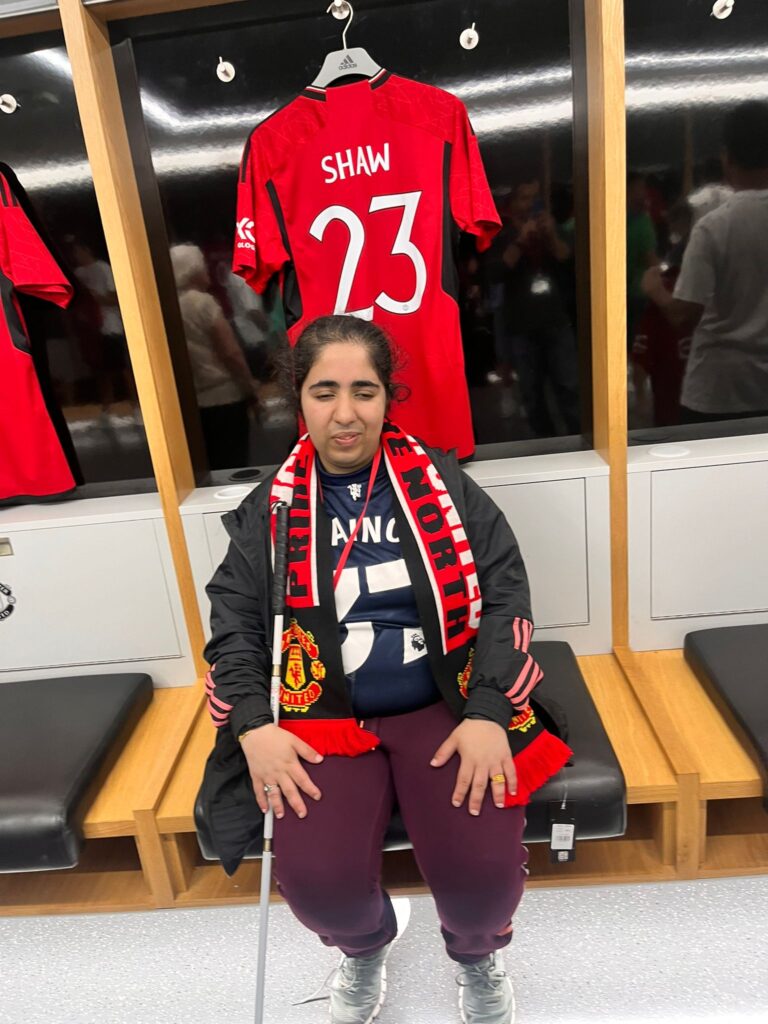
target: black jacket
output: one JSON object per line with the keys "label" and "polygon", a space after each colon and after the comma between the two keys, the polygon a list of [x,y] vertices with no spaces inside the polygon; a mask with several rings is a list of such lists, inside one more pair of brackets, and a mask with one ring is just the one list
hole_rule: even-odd
{"label": "black jacket", "polygon": [[[246,847],[261,833],[262,816],[253,794],[245,757],[235,738],[247,723],[259,718],[271,719],[269,696],[272,639],[269,498],[273,474],[222,519],[231,539],[227,554],[205,590],[211,602],[211,638],[203,654],[212,668],[208,687],[212,706],[220,715],[228,709],[229,721],[217,729],[216,744],[208,760],[197,808],[198,827],[206,830],[227,872],[233,873]],[[512,666],[527,656],[515,647],[512,623],[515,618],[531,620],[528,580],[516,539],[503,513],[480,487],[462,471],[454,456],[426,447],[451,496],[468,537],[476,563],[483,606],[467,700],[461,703],[461,715],[493,720],[506,729],[516,709],[506,696]]]}

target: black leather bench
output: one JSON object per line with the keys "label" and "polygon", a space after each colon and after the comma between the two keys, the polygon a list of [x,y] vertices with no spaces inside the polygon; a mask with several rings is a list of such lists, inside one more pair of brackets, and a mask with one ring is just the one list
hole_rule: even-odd
{"label": "black leather bench", "polygon": [[[569,644],[563,642],[543,641],[531,644],[531,652],[544,671],[544,680],[536,687],[535,695],[542,697],[543,717],[548,728],[555,728],[560,720],[558,732],[575,753],[571,763],[536,792],[526,810],[527,826],[525,832],[525,842],[549,842],[551,831],[550,808],[561,803],[567,791],[568,808],[573,803],[577,839],[596,839],[620,836],[625,833],[627,820],[625,779]],[[384,850],[408,849],[411,845],[399,813],[396,809],[385,837]],[[199,800],[195,807],[195,820],[199,845],[204,858],[211,861],[217,860]],[[262,840],[258,837],[248,848],[245,859],[261,857]],[[552,714],[552,721],[546,721],[548,709]],[[567,728],[563,729],[562,718]]]}
{"label": "black leather bench", "polygon": [[0,684],[0,872],[26,872],[76,867],[82,843],[82,821],[90,803],[139,719],[152,700],[153,688],[151,676],[141,673],[65,677]]}
{"label": "black leather bench", "polygon": [[768,812],[768,624],[716,628],[691,632],[686,635],[684,642],[684,656],[703,687],[745,749],[749,752],[759,769],[763,780],[765,808]]}

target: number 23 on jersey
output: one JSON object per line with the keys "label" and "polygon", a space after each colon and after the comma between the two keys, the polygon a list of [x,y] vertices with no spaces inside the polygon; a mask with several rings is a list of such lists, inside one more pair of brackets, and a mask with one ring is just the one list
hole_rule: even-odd
{"label": "number 23 on jersey", "polygon": [[412,295],[406,298],[391,297],[385,290],[380,291],[370,306],[355,310],[347,309],[359,262],[366,244],[365,226],[359,216],[349,208],[341,205],[333,205],[325,208],[314,220],[310,228],[310,235],[322,243],[326,229],[331,222],[337,220],[345,224],[349,231],[349,240],[340,275],[334,310],[336,314],[353,315],[365,320],[373,320],[376,305],[391,313],[402,315],[416,312],[420,308],[427,282],[426,264],[422,254],[410,238],[422,193],[417,191],[397,194],[371,197],[368,214],[387,209],[402,208],[402,216],[390,255],[404,255],[412,262],[415,273],[415,288]]}

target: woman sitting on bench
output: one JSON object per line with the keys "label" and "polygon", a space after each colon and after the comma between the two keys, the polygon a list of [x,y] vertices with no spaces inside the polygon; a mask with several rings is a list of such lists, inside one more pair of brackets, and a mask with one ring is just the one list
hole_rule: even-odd
{"label": "woman sitting on bench", "polygon": [[[398,930],[392,904],[379,881],[383,838],[396,798],[424,880],[434,896],[448,955],[463,967],[458,977],[462,1018],[468,1024],[510,1024],[514,1013],[513,989],[498,952],[512,940],[512,918],[523,894],[527,851],[522,842],[529,796],[566,763],[572,751],[538,722],[528,700],[542,673],[528,652],[533,629],[526,572],[515,538],[498,506],[461,470],[454,457],[422,446],[385,417],[397,390],[389,341],[379,326],[352,317],[328,316],[309,324],[292,352],[293,386],[308,431],[281,468],[224,520],[233,543],[207,589],[212,605],[212,638],[208,646],[210,711],[219,731],[216,756],[242,756],[228,749],[239,739],[261,812],[270,802],[275,814],[274,865],[277,887],[299,920],[344,955],[330,986],[332,1024],[369,1024],[384,1001],[386,956]],[[291,503],[287,600],[279,726],[270,715],[270,509],[280,500]]]}

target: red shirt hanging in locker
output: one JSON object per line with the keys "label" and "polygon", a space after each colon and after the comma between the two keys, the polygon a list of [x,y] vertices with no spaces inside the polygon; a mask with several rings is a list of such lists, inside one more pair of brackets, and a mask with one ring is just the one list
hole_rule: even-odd
{"label": "red shirt hanging in locker", "polygon": [[72,297],[72,288],[24,213],[5,178],[0,174],[0,289],[2,293],[2,314],[0,318],[0,501],[10,498],[51,496],[74,489],[75,482],[46,408],[33,363],[27,331],[14,290],[49,300],[64,308]]}
{"label": "red shirt hanging in locker", "polygon": [[457,306],[457,274],[452,250],[457,228],[477,236],[479,249],[487,248],[500,223],[464,104],[445,91],[382,71],[372,79],[325,89],[310,87],[255,128],[246,144],[240,169],[234,270],[260,292],[275,273],[282,270],[281,283],[292,344],[308,321],[329,313],[349,313],[386,327],[408,359],[400,379],[412,389],[412,397],[397,407],[395,418],[408,432],[445,449],[457,448],[460,458],[472,454],[474,445]]}

